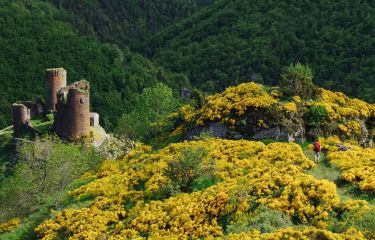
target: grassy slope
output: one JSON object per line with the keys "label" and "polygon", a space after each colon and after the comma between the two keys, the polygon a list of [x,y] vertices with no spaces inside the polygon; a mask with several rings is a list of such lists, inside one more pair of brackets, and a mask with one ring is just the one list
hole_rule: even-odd
{"label": "grassy slope", "polygon": [[[374,205],[375,201],[374,194],[364,192],[360,191],[356,185],[344,182],[340,178],[340,173],[339,169],[335,166],[329,163],[325,158],[326,155],[323,153],[321,156],[321,161],[313,168],[307,171],[307,173],[312,175],[318,179],[326,179],[330,181],[335,183],[337,187],[337,192],[342,200],[347,200],[351,199],[356,200],[365,200]],[[314,160],[313,152],[308,146],[311,142],[306,142],[301,145],[305,154],[309,159]]]}

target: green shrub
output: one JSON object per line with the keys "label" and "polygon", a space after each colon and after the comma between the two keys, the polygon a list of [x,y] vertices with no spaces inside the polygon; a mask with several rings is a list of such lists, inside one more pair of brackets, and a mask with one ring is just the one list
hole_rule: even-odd
{"label": "green shrub", "polygon": [[133,110],[128,114],[124,114],[120,120],[116,131],[118,134],[128,136],[133,139],[149,143],[155,138],[163,134],[173,128],[173,122],[170,117],[171,113],[175,112],[179,104],[178,100],[173,96],[172,89],[165,85],[160,83],[153,87],[147,88],[144,89],[142,94],[137,95],[135,98],[135,102]]}
{"label": "green shrub", "polygon": [[330,230],[336,232],[343,232],[352,227],[358,230],[365,232],[375,233],[375,207],[369,207],[371,208],[365,211],[364,212],[363,208],[356,208],[349,212],[345,213],[341,216],[330,226]]}
{"label": "green shrub", "polygon": [[316,128],[320,127],[327,115],[327,110],[322,106],[311,106],[306,114],[307,121],[307,125],[311,127]]}
{"label": "green shrub", "polygon": [[293,225],[293,224],[289,216],[282,212],[277,210],[270,209],[264,206],[260,206],[253,212],[248,214],[240,221],[230,223],[227,227],[227,232],[238,233],[243,232],[247,232],[253,229],[259,230],[263,233],[268,233],[276,231],[279,228],[285,228]]}
{"label": "green shrub", "polygon": [[284,95],[288,97],[295,96],[299,96],[303,98],[311,98],[315,90],[315,87],[312,80],[313,76],[311,68],[309,66],[299,63],[295,63],[297,64],[292,64],[287,67],[284,72],[281,76],[282,77],[281,84],[281,89]]}
{"label": "green shrub", "polygon": [[16,216],[24,216],[38,209],[40,205],[47,201],[51,202],[56,207],[60,206],[68,185],[76,179],[80,177],[85,172],[97,167],[102,159],[94,150],[81,144],[69,144],[62,141],[58,137],[44,136],[46,137],[37,138],[32,141],[24,140],[20,143],[17,149],[18,159],[16,166],[15,164],[13,174],[4,178],[0,185],[0,219],[7,219]]}
{"label": "green shrub", "polygon": [[212,133],[208,131],[204,131],[206,130],[202,131],[198,136],[193,136],[193,139],[198,141],[199,140],[207,140],[214,137]]}
{"label": "green shrub", "polygon": [[209,161],[206,164],[203,160],[207,155],[207,150],[203,148],[189,149],[191,148],[186,148],[181,150],[181,156],[175,159],[168,162],[168,166],[165,171],[165,175],[174,183],[179,191],[184,192],[190,192],[194,190],[201,190],[214,184],[218,181],[217,180],[214,175],[215,166],[213,161]]}

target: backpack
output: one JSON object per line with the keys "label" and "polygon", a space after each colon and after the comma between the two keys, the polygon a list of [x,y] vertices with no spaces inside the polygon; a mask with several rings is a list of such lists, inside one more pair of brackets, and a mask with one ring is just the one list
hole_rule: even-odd
{"label": "backpack", "polygon": [[316,142],[317,143],[314,143],[313,147],[314,145],[314,151],[316,152],[320,152],[321,150],[321,148],[320,143]]}

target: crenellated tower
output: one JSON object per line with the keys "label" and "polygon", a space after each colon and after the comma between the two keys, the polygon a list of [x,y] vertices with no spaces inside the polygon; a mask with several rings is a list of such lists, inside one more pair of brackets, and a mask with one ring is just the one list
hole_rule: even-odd
{"label": "crenellated tower", "polygon": [[51,111],[55,111],[56,109],[57,98],[57,94],[59,90],[67,85],[67,73],[65,69],[63,68],[52,68],[46,70],[45,84],[46,92],[46,110]]}

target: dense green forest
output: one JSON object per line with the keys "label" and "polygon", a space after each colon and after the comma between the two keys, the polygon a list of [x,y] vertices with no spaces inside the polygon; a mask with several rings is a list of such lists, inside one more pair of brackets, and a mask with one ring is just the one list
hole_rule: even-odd
{"label": "dense green forest", "polygon": [[97,35],[102,41],[107,42],[115,43],[122,47],[128,46],[132,48],[139,45],[145,38],[150,36],[157,31],[179,19],[189,16],[198,10],[203,6],[210,4],[214,0],[171,0],[167,1],[163,0],[144,0],[140,1],[136,0],[113,0],[109,1],[99,0],[82,0],[78,1],[72,0],[48,0],[52,3],[62,12],[64,10],[71,14],[61,16],[61,19],[70,23],[78,29],[81,33]]}
{"label": "dense green forest", "polygon": [[285,66],[292,62],[301,62],[310,65],[314,72],[314,82],[325,88],[342,91],[350,95],[364,99],[371,102],[375,102],[375,46],[374,31],[375,27],[375,1],[353,1],[331,0],[308,1],[240,0],[220,0],[178,23],[171,26],[161,31],[145,42],[141,50],[158,63],[175,72],[187,73],[193,84],[207,91],[214,91],[221,90],[228,86],[251,80],[255,80],[269,84],[278,84],[280,73]]}
{"label": "dense green forest", "polygon": [[[92,110],[99,112],[102,117],[102,123],[107,129],[111,129],[121,115],[130,110],[135,92],[141,92],[143,88],[154,85],[161,81],[171,85],[178,89],[179,85],[188,86],[188,81],[184,75],[170,73],[152,63],[138,54],[133,53],[126,49],[122,50],[114,45],[102,43],[89,36],[84,37],[68,23],[59,20],[63,15],[49,3],[41,1],[18,1],[1,1],[0,6],[0,80],[1,84],[0,97],[0,128],[10,125],[11,115],[11,102],[21,100],[32,100],[38,96],[43,96],[44,90],[44,69],[52,67],[65,67],[68,72],[68,82],[78,81],[81,77],[89,80],[92,86],[91,96]],[[64,16],[68,16],[65,11]]]}

